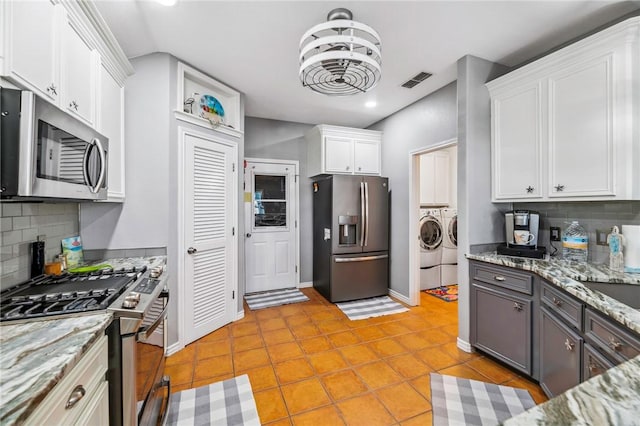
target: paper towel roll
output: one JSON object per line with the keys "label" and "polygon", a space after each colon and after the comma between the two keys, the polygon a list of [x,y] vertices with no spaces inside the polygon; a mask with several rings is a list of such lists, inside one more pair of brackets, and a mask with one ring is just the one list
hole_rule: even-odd
{"label": "paper towel roll", "polygon": [[622,225],[622,233],[625,239],[624,260],[625,270],[629,272],[640,272],[640,225]]}

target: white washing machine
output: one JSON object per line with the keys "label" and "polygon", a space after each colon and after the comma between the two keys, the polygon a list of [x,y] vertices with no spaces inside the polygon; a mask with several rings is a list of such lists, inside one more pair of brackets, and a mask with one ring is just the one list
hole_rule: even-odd
{"label": "white washing machine", "polygon": [[441,270],[444,229],[440,209],[420,209],[419,233],[420,255],[420,283],[421,290],[439,287],[441,279]]}
{"label": "white washing machine", "polygon": [[457,269],[457,209],[445,208],[441,210],[444,231],[442,250],[441,284],[442,285],[458,284]]}

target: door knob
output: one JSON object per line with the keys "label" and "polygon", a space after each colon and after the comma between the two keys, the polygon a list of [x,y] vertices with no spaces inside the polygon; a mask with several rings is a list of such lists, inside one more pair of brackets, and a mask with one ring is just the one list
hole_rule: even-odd
{"label": "door knob", "polygon": [[251,233],[247,233],[246,236],[248,238],[249,238],[253,235]]}
{"label": "door knob", "polygon": [[197,249],[193,247],[189,247],[187,251],[188,254],[193,254],[197,252]]}

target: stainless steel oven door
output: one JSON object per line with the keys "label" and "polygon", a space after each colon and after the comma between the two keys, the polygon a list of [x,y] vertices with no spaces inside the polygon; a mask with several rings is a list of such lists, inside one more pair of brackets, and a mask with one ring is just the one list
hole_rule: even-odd
{"label": "stainless steel oven door", "polygon": [[142,326],[137,333],[135,346],[136,356],[136,388],[137,416],[139,425],[158,425],[163,424],[168,410],[170,391],[170,380],[164,376],[166,338],[166,313],[168,305],[168,292],[163,291],[156,300],[150,309],[149,314],[142,322]]}

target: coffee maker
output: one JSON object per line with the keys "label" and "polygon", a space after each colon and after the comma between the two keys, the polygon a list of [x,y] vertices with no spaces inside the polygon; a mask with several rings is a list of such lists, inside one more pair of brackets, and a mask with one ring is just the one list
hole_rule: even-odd
{"label": "coffee maker", "polygon": [[498,246],[498,253],[506,255],[535,258],[543,258],[546,253],[545,247],[538,247],[539,227],[540,221],[538,212],[526,210],[513,210],[505,213],[505,222],[506,244],[502,244]]}

